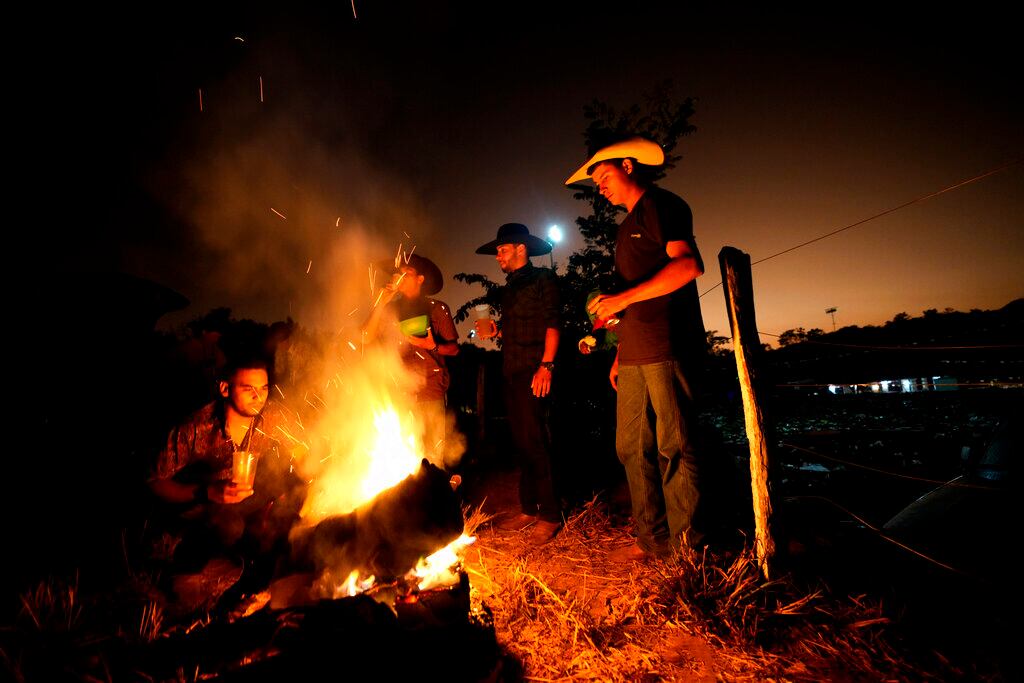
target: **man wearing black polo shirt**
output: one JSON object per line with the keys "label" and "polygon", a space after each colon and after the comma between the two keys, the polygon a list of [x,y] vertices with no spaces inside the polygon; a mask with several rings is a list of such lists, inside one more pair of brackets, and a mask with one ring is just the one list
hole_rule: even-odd
{"label": "man wearing black polo shirt", "polygon": [[650,171],[664,163],[664,151],[654,142],[641,138],[630,138],[598,150],[565,184],[590,178],[610,203],[624,206],[628,213],[616,232],[615,262],[619,285],[617,293],[595,296],[587,308],[600,319],[617,316],[618,352],[608,377],[617,392],[616,449],[627,475],[637,536],[636,544],[614,552],[615,560],[628,561],[666,555],[681,545],[696,546],[705,536],[696,515],[700,499],[693,386],[707,344],[695,281],[705,270],[694,239],[691,209],[682,198],[647,181]]}
{"label": "man wearing black polo shirt", "polygon": [[529,528],[529,539],[535,543],[545,543],[556,535],[561,525],[561,511],[554,488],[547,417],[547,398],[551,390],[552,372],[560,335],[560,300],[554,273],[547,268],[533,266],[528,257],[549,253],[552,245],[531,234],[525,225],[510,223],[500,226],[496,239],[478,248],[475,253],[494,255],[507,280],[501,295],[501,330],[478,320],[478,336],[488,338],[500,334],[502,341],[504,392],[512,436],[519,454],[521,469],[519,491],[521,514],[503,522],[502,527],[517,529]]}

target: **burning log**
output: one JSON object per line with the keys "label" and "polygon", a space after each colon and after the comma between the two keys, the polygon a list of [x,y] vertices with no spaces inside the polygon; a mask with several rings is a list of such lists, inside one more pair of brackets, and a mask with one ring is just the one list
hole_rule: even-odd
{"label": "burning log", "polygon": [[[415,568],[418,561],[458,539],[463,531],[464,521],[459,498],[453,490],[447,473],[423,459],[417,472],[350,513],[326,518],[314,526],[295,530],[291,539],[291,571],[298,573],[307,573],[339,584],[355,570],[363,576],[375,576],[378,582],[385,582],[402,576]],[[285,601],[294,605],[294,597]]]}
{"label": "burning log", "polygon": [[[365,594],[277,611],[263,610],[232,623],[215,622],[191,632],[178,631],[150,643],[125,643],[111,655],[111,679],[179,680],[183,671],[186,675],[221,681],[300,681],[336,679],[481,681],[497,679],[502,654],[489,614],[461,612],[468,604],[468,579],[451,589],[429,592],[437,595],[429,605],[421,601],[395,610]],[[372,667],[374,675],[365,675],[366,667]]]}

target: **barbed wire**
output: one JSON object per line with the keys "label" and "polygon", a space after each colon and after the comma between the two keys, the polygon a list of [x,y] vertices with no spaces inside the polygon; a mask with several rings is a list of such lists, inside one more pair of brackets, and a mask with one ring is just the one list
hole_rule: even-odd
{"label": "barbed wire", "polygon": [[998,490],[998,487],[985,486],[973,484],[958,483],[948,480],[936,480],[899,473],[865,465],[822,454],[815,451],[786,442],[781,442],[780,445],[815,456],[815,457],[839,463],[847,466],[865,470],[892,477],[939,485],[946,487],[985,490]]}
{"label": "barbed wire", "polygon": [[[1023,158],[1017,158],[990,170],[970,178],[963,180],[941,189],[916,198],[868,217],[783,250],[752,262],[750,266],[753,266],[840,233],[915,204],[919,203],[993,175],[1021,162]],[[700,298],[722,285],[722,280],[698,296]]]}
{"label": "barbed wire", "polygon": [[[961,382],[943,383],[938,386],[945,387],[988,388],[1024,388],[1024,382],[1003,382],[991,381],[989,382]],[[772,385],[778,388],[816,388],[856,386],[861,387],[869,387],[875,385],[881,384],[881,381],[873,382],[836,382],[825,384],[804,383],[782,384],[778,384]],[[877,392],[890,394],[911,393],[905,392],[893,391],[891,392]]]}
{"label": "barbed wire", "polygon": [[[875,345],[853,344],[833,342],[825,342],[807,338],[802,340],[798,343],[806,343],[847,348],[855,348],[885,350],[968,350],[1015,349],[1024,348],[1024,344],[978,345],[950,346],[927,346],[915,345],[911,346],[897,345]],[[783,335],[767,332],[758,331],[758,335],[764,335],[779,338]]]}
{"label": "barbed wire", "polygon": [[974,578],[972,574],[942,562],[891,537],[883,532],[880,528],[876,527],[843,506],[824,496],[789,496],[788,500],[819,500],[835,507],[854,519],[874,533],[880,538],[897,546],[925,560],[954,573]]}

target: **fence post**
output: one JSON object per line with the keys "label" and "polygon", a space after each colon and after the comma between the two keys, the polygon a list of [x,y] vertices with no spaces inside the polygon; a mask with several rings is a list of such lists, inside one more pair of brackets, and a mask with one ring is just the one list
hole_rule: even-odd
{"label": "fence post", "polygon": [[755,360],[761,348],[755,318],[750,256],[733,247],[723,247],[719,256],[726,307],[730,323],[735,360],[742,396],[745,419],[745,428],[749,446],[751,483],[755,529],[755,550],[759,566],[766,579],[772,579],[775,551],[775,541],[773,537],[773,505],[770,477],[770,463],[763,425],[763,417],[755,385]]}

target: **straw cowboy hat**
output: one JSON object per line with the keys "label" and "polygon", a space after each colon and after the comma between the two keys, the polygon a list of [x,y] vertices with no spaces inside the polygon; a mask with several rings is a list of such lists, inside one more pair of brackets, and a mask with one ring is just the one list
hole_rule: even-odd
{"label": "straw cowboy hat", "polygon": [[443,277],[439,268],[434,262],[427,258],[414,253],[408,256],[407,260],[403,257],[399,257],[397,266],[394,259],[389,259],[385,261],[379,261],[375,264],[378,271],[387,277],[394,273],[399,272],[402,266],[407,266],[415,270],[417,274],[424,277],[421,294],[429,296],[435,294],[443,288]]}
{"label": "straw cowboy hat", "polygon": [[659,166],[663,164],[665,159],[664,153],[660,146],[654,142],[645,138],[633,137],[610,145],[600,149],[570,177],[565,181],[566,185],[589,179],[590,169],[599,162],[615,159],[633,158],[640,164],[652,166]]}
{"label": "straw cowboy hat", "polygon": [[504,244],[526,244],[528,256],[536,256],[550,253],[553,247],[549,242],[530,234],[528,228],[524,225],[516,223],[508,223],[499,227],[496,239],[485,244],[476,249],[476,254],[496,255],[498,246]]}

